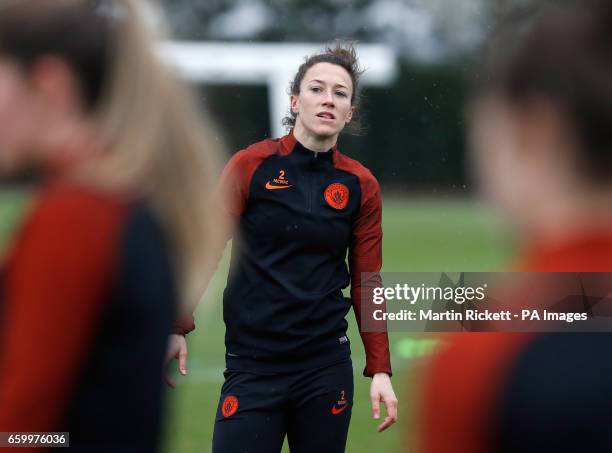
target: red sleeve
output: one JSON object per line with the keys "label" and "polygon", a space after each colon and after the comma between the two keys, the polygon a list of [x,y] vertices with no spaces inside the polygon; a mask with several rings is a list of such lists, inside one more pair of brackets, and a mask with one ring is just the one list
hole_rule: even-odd
{"label": "red sleeve", "polygon": [[444,336],[448,340],[431,359],[431,363],[427,368],[422,380],[424,389],[420,392],[421,400],[416,419],[418,424],[419,442],[417,450],[422,453],[487,453],[495,450],[493,442],[498,412],[498,407],[505,379],[517,357],[533,335],[518,333],[476,333],[472,332]]}
{"label": "red sleeve", "polygon": [[2,315],[0,362],[0,431],[53,431],[57,429],[78,380],[112,283],[121,227],[125,215],[120,203],[73,190],[60,189],[41,198],[21,233],[11,253],[6,270],[5,305]]}
{"label": "red sleeve", "polygon": [[218,192],[217,199],[226,212],[233,216],[240,216],[246,208],[251,180],[255,171],[263,160],[269,153],[268,149],[260,149],[257,147],[250,147],[234,154],[225,167],[221,175],[217,191]]}
{"label": "red sleeve", "polygon": [[174,328],[174,333],[178,335],[186,335],[191,331],[195,330],[195,320],[193,314],[185,313],[180,315],[175,323]]}
{"label": "red sleeve", "polygon": [[391,375],[391,369],[388,336],[386,331],[364,332],[362,328],[362,297],[367,297],[372,301],[372,297],[365,293],[371,293],[375,287],[383,286],[379,272],[382,266],[382,206],[380,188],[378,183],[371,173],[366,171],[359,176],[361,191],[361,204],[359,214],[354,225],[352,239],[349,251],[349,265],[351,277],[351,297],[366,355],[366,365],[364,371],[364,376],[372,376],[376,373],[384,372]]}
{"label": "red sleeve", "polygon": [[[216,202],[219,208],[218,213],[222,215],[226,214],[225,218],[220,219],[220,222],[225,222],[229,225],[226,229],[230,235],[227,240],[231,238],[231,233],[239,218],[246,208],[248,200],[251,180],[256,169],[265,158],[274,153],[275,149],[268,140],[239,151],[232,156],[226,165],[221,175],[216,194]],[[174,333],[184,335],[196,329],[193,314],[188,313],[180,316],[175,325]],[[219,259],[224,251],[220,249]]]}

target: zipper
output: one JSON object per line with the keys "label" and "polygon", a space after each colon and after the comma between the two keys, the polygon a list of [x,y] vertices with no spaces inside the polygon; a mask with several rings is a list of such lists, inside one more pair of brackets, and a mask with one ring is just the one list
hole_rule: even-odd
{"label": "zipper", "polygon": [[308,199],[307,212],[310,213],[312,212],[312,202],[313,182],[313,174],[311,170],[308,173]]}
{"label": "zipper", "polygon": [[308,201],[307,212],[310,213],[312,212],[312,204],[313,194],[315,186],[314,182],[316,178],[316,174],[314,170],[317,163],[317,159],[319,153],[315,151],[312,159],[309,166],[308,177],[309,182],[308,193]]}

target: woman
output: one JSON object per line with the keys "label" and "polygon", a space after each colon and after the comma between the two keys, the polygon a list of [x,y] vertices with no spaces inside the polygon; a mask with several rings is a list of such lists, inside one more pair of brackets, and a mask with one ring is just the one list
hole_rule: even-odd
{"label": "woman", "polygon": [[[606,1],[583,1],[544,11],[527,32],[512,44],[517,47],[510,53],[506,45],[489,66],[490,79],[476,100],[471,130],[474,155],[485,190],[512,223],[523,252],[518,269],[527,272],[612,272],[612,119],[612,6]],[[421,452],[599,452],[612,450],[609,407],[612,396],[611,334],[573,332],[546,334],[476,333],[459,335],[437,354],[426,375],[423,405],[418,416],[421,426]],[[559,287],[566,287],[571,274],[556,274],[545,278],[555,277],[557,285],[541,293],[544,299]],[[583,280],[611,287],[610,274],[593,274]]]}
{"label": "woman", "polygon": [[157,450],[162,402],[161,371],[168,338],[177,311],[193,309],[193,294],[200,294],[210,258],[206,250],[214,240],[208,201],[214,169],[214,143],[201,133],[203,126],[186,91],[155,57],[151,37],[140,20],[136,1],[21,0],[3,3],[0,9],[0,170],[4,176],[39,175],[32,203],[4,261],[0,302],[0,432],[69,432],[70,447],[76,451],[152,452]]}
{"label": "woman", "polygon": [[[342,296],[342,289],[351,284],[352,304],[359,320],[361,311],[361,294],[380,284],[381,250],[381,203],[378,183],[366,167],[340,153],[336,144],[340,132],[350,123],[357,108],[359,67],[353,46],[338,44],[306,59],[300,67],[291,85],[291,116],[284,121],[292,130],[284,137],[257,143],[235,154],[225,168],[219,190],[228,196],[227,209],[235,219],[236,231],[227,286],[224,293],[224,320],[226,324],[226,372],[216,419],[213,441],[213,452],[245,451],[270,453],[280,451],[286,434],[292,452],[344,452],[353,399],[353,373],[345,316],[352,305]],[[379,402],[386,404],[388,415],[378,428],[381,432],[395,422],[397,402],[390,381],[391,370],[386,332],[361,332],[366,352],[365,376],[372,377],[371,395],[374,418],[379,418]],[[185,351],[184,338],[174,338],[175,351]],[[349,255],[349,268],[344,264],[347,251]],[[371,277],[362,279],[363,272],[373,273]]]}

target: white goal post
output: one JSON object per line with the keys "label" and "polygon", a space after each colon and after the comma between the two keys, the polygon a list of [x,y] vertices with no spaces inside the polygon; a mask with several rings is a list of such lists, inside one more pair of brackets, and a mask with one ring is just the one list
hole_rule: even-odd
{"label": "white goal post", "polygon": [[[245,84],[263,84],[268,86],[269,113],[272,137],[279,137],[285,133],[281,121],[288,111],[289,107],[288,90],[290,82],[305,57],[320,51],[324,48],[324,44],[304,43],[233,43],[211,42],[181,42],[173,41],[161,43],[160,50],[162,58],[188,80],[195,83]],[[366,70],[360,82],[366,86],[385,86],[391,83],[397,72],[396,56],[388,46],[372,44],[357,44],[357,50],[361,64]]]}

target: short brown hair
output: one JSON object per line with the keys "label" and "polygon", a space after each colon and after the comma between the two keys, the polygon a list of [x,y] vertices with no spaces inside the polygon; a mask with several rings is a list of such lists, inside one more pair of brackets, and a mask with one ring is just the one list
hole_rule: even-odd
{"label": "short brown hair", "polygon": [[[360,66],[355,48],[353,42],[337,40],[332,47],[332,45],[327,46],[323,52],[305,57],[305,62],[301,64],[289,87],[289,95],[300,95],[300,85],[306,73],[310,68],[319,63],[329,63],[340,66],[345,69],[351,78],[353,87],[351,98],[351,106],[356,107],[355,112],[357,113],[357,108],[360,104],[361,96],[359,89],[359,81],[364,69]],[[363,129],[358,115],[356,114],[350,123],[346,126],[345,131],[354,134],[358,134]],[[294,128],[297,115],[290,108],[289,115],[282,119],[282,124],[289,129]]]}

